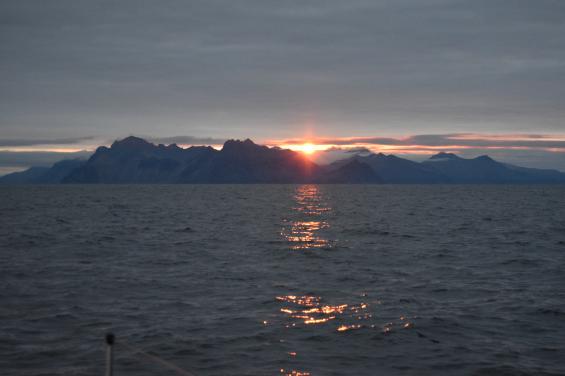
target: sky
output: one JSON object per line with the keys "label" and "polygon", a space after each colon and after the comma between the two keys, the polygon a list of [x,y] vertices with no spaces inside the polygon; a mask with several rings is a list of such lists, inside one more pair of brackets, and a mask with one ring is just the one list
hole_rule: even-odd
{"label": "sky", "polygon": [[108,145],[113,141],[133,134],[157,142],[185,145],[220,145],[228,138],[250,138],[259,143],[300,149],[303,143],[315,144],[318,159],[360,151],[391,153],[422,160],[439,151],[455,152],[467,158],[487,154],[502,161],[532,167],[565,169],[565,1],[555,0],[318,0],[228,0],[182,1],[4,0],[0,2],[0,174],[71,157],[86,156],[99,145]]}

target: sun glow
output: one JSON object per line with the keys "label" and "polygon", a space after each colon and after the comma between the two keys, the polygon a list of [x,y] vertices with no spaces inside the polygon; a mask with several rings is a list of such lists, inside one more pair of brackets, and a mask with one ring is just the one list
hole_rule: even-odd
{"label": "sun glow", "polygon": [[288,149],[308,155],[316,154],[318,152],[326,150],[329,146],[327,145],[311,143],[312,142],[305,142],[303,143],[280,143],[272,144],[283,148]]}
{"label": "sun glow", "polygon": [[310,143],[306,143],[301,146],[301,151],[306,154],[313,154],[316,149],[314,145]]}

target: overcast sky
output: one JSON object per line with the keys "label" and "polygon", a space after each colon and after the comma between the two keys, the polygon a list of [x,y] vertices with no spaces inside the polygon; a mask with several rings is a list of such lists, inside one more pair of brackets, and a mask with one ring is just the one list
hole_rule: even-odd
{"label": "overcast sky", "polygon": [[[565,169],[565,0],[470,0],[348,0],[164,1],[1,0],[0,5],[0,151],[0,172],[15,167],[14,156],[4,151],[26,151],[26,158],[37,151],[74,152],[132,134],[154,139],[189,144],[215,144],[229,138],[251,138],[259,142],[281,143],[308,138],[338,141],[344,138],[400,139],[393,151],[402,154],[431,152],[443,148],[470,156],[486,152],[509,162]],[[526,140],[529,145],[488,144],[493,134],[508,140]],[[468,144],[453,143],[453,134],[474,134],[480,142]],[[420,148],[404,150],[408,140],[417,141]],[[393,150],[370,141],[371,150]]]}

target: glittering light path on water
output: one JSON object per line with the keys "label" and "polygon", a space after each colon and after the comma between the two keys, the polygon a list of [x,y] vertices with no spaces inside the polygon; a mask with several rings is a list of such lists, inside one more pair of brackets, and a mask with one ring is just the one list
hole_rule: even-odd
{"label": "glittering light path on water", "polygon": [[[345,297],[336,302],[325,301],[322,296],[312,295],[295,295],[291,294],[276,296],[275,300],[280,304],[275,321],[263,321],[264,325],[280,325],[284,331],[290,331],[315,330],[334,336],[346,335],[346,332],[362,330],[367,330],[374,334],[376,330],[383,335],[388,335],[397,330],[409,329],[414,327],[414,323],[405,316],[399,316],[396,320],[389,321],[379,316],[378,308],[381,303],[378,299],[369,299],[366,293]],[[336,241],[331,239],[322,232],[330,228],[330,215],[333,209],[323,192],[321,187],[316,185],[303,185],[296,188],[293,198],[295,203],[293,210],[294,218],[285,221],[281,234],[291,250],[316,252],[331,248],[335,246]],[[313,375],[311,370],[298,369],[298,367],[286,368],[280,368],[280,373],[286,376],[308,376]],[[299,353],[292,348],[285,353],[292,359],[307,357],[309,355]],[[284,338],[280,342],[287,342]]]}
{"label": "glittering light path on water", "polygon": [[294,197],[297,206],[293,208],[298,218],[287,223],[283,228],[281,234],[288,243],[292,250],[302,250],[331,248],[334,242],[320,235],[320,230],[328,229],[330,225],[324,215],[332,211],[332,208],[328,205],[318,185],[302,185],[297,188]]}

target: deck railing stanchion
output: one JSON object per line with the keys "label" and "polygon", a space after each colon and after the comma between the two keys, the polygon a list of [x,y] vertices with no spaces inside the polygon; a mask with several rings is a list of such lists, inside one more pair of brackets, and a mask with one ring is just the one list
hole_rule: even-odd
{"label": "deck railing stanchion", "polygon": [[106,357],[106,369],[105,376],[113,376],[113,345],[115,340],[115,336],[111,333],[108,333],[105,338],[107,346]]}

